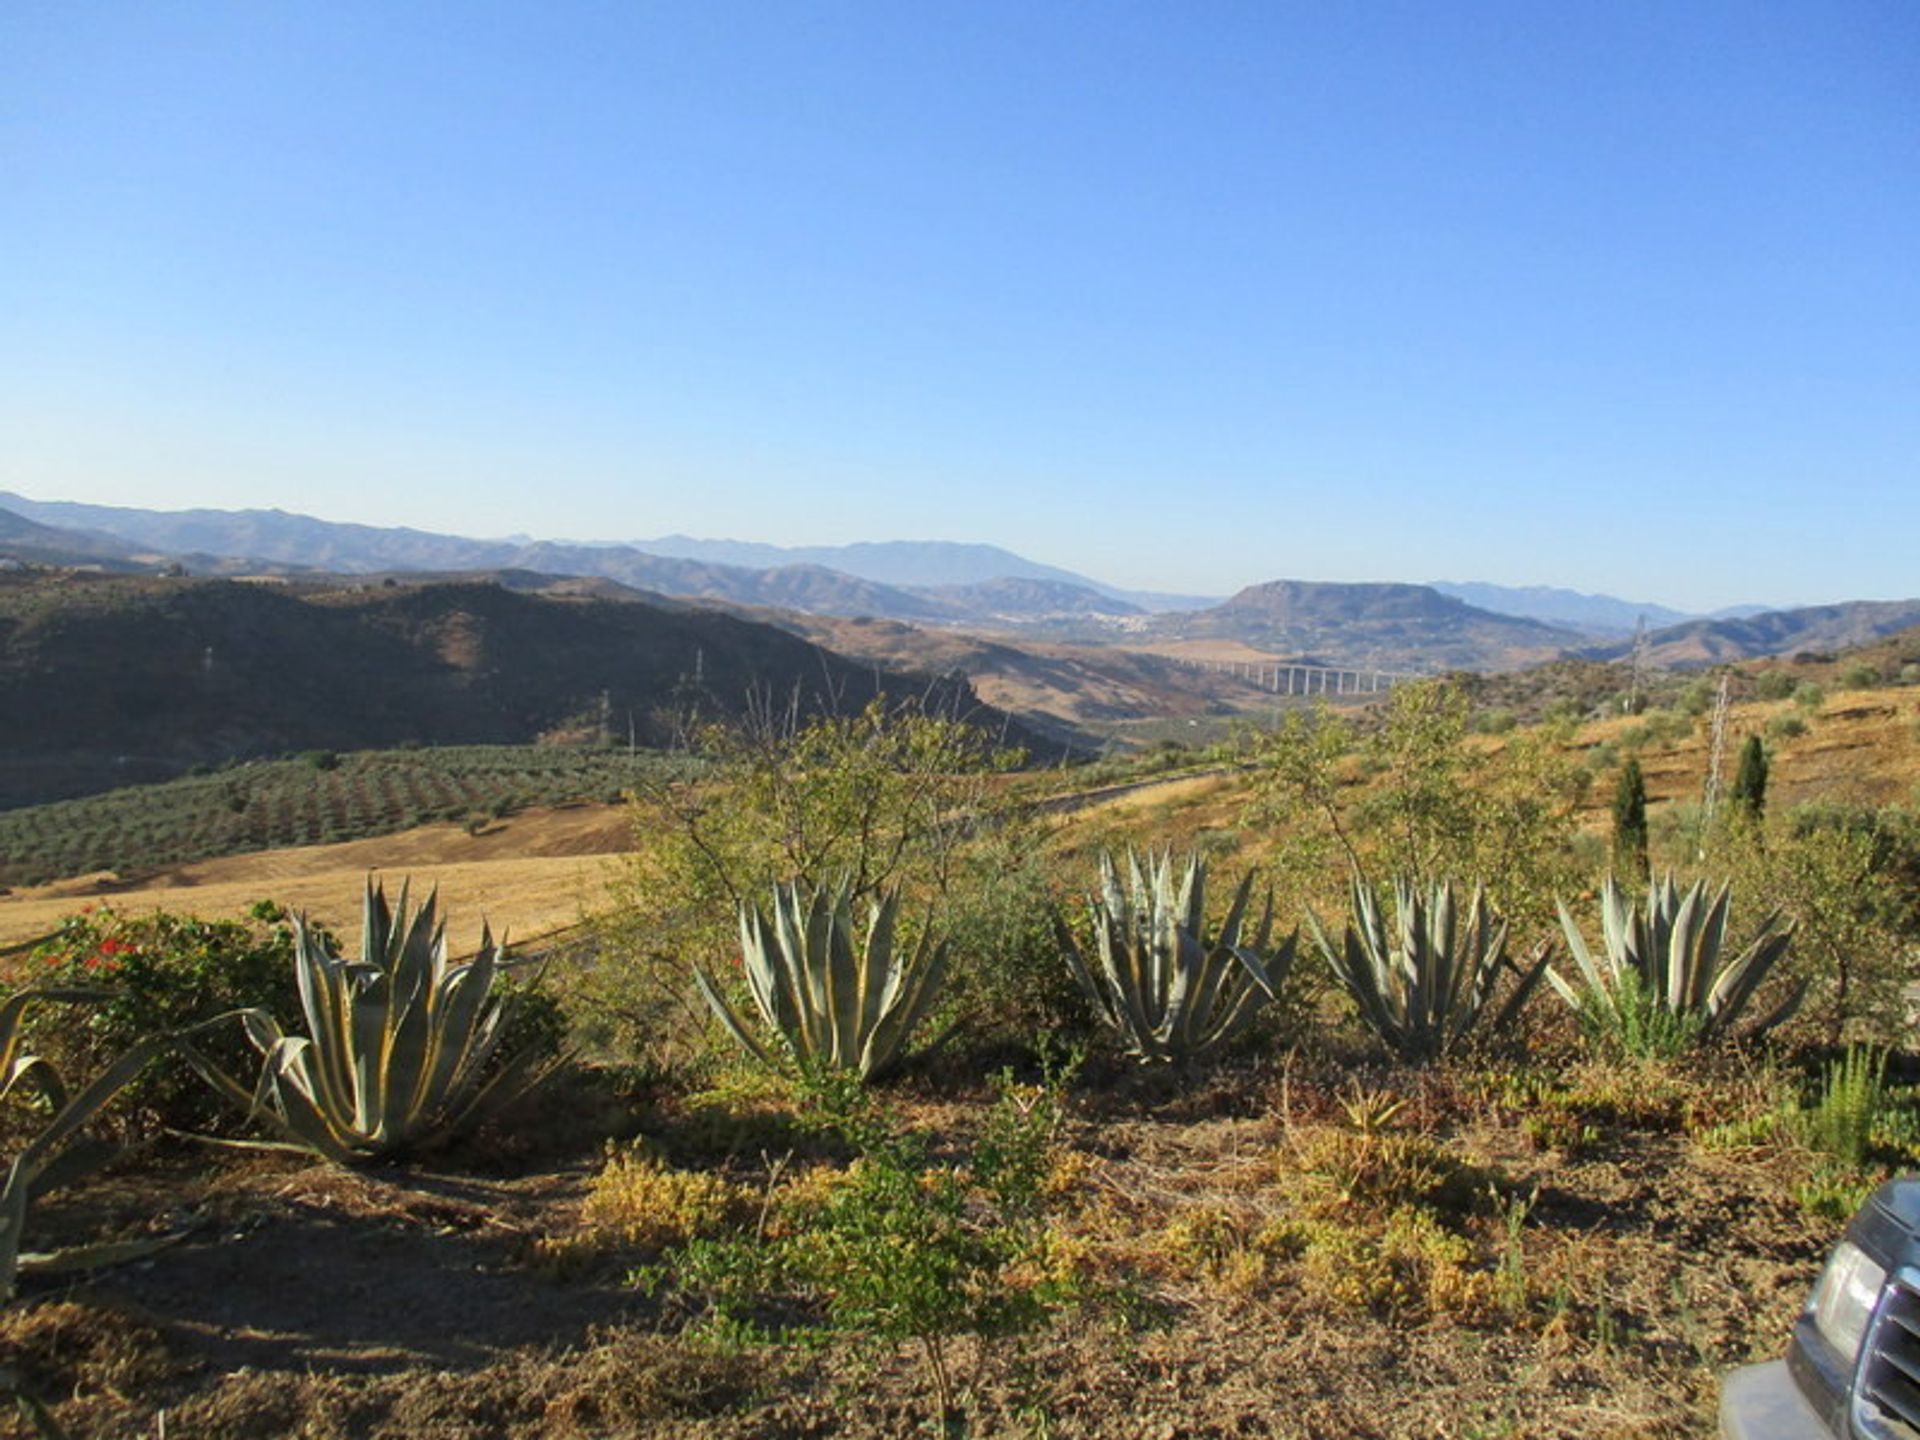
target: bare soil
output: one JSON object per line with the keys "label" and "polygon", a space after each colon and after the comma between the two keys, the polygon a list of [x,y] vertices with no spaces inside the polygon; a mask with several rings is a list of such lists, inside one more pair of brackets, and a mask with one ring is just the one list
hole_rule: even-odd
{"label": "bare soil", "polygon": [[[1497,1315],[1335,1304],[1302,1265],[1283,1259],[1249,1270],[1240,1249],[1201,1255],[1177,1238],[1207,1215],[1241,1238],[1298,1210],[1299,1139],[1338,1111],[1332,1072],[1307,1079],[1267,1062],[1191,1080],[1111,1068],[1082,1082],[1065,1143],[1075,1181],[1056,1223],[1122,1302],[1097,1303],[1025,1342],[963,1343],[960,1372],[972,1380],[958,1434],[1015,1437],[1707,1437],[1720,1372],[1779,1352],[1835,1227],[1808,1219],[1790,1194],[1804,1167],[1793,1155],[1706,1150],[1668,1115],[1609,1124],[1580,1157],[1534,1149],[1515,1114],[1447,1078],[1383,1071],[1368,1080],[1408,1098],[1416,1125],[1533,1206],[1519,1235],[1525,1303]],[[522,1136],[427,1166],[348,1172],[295,1159],[185,1149],[125,1171],[35,1215],[36,1239],[185,1228],[186,1238],[141,1263],[61,1286],[40,1282],[0,1323],[0,1347],[77,1436],[152,1436],[243,1437],[885,1437],[937,1433],[930,1387],[913,1349],[866,1354],[848,1342],[726,1349],[683,1333],[689,1310],[673,1293],[632,1289],[620,1260],[575,1271],[544,1261],[540,1238],[572,1233],[598,1153],[585,1134],[605,1119],[549,1115]],[[979,1119],[987,1097],[922,1080],[899,1099],[917,1123],[956,1133]],[[630,1117],[671,1143],[671,1104],[635,1106]],[[707,1159],[750,1177],[755,1158]]]}

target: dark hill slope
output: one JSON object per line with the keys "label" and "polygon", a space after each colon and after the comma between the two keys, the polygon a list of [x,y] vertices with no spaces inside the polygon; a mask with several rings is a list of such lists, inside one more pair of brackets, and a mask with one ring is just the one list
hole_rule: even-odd
{"label": "dark hill slope", "polygon": [[1427,672],[1454,669],[1505,669],[1554,656],[1580,637],[1541,622],[1483,611],[1424,585],[1385,583],[1339,583],[1279,580],[1246,588],[1217,607],[1159,619],[1155,628],[1180,638],[1218,638],[1238,640],[1277,655],[1318,658],[1338,665]]}
{"label": "dark hill slope", "polygon": [[593,735],[603,720],[624,740],[630,719],[641,742],[665,740],[674,715],[694,702],[709,714],[741,712],[752,694],[799,695],[802,709],[861,706],[882,689],[968,710],[974,699],[964,684],[885,672],[846,660],[783,631],[722,614],[626,601],[544,598],[475,582],[324,590],[233,582],[137,578],[0,576],[0,803],[17,805],[180,772],[194,764],[305,749],[353,749],[403,744],[522,743],[558,732]]}

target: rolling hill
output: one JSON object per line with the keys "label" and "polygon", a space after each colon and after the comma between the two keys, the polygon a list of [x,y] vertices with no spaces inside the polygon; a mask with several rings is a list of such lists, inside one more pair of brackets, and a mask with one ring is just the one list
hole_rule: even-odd
{"label": "rolling hill", "polygon": [[[1653,631],[1648,635],[1649,657],[1654,664],[1677,667],[1698,666],[1735,660],[1788,655],[1803,651],[1828,652],[1862,646],[1920,623],[1920,599],[1897,601],[1866,601],[1765,612],[1747,617],[1694,621]],[[1623,658],[1631,653],[1631,643],[1589,648],[1582,653],[1592,658],[1606,660]]]}
{"label": "rolling hill", "polygon": [[881,691],[979,714],[1023,744],[1032,737],[977,702],[964,680],[897,673],[850,661],[771,626],[692,607],[664,607],[635,600],[548,597],[484,583],[385,584],[345,588],[209,580],[0,573],[0,804],[29,803],[177,773],[197,764],[310,749],[360,749],[407,744],[518,743],[556,737],[666,740],[686,707],[738,714],[753,695],[798,696],[803,709],[859,706]]}
{"label": "rolling hill", "polygon": [[8,509],[0,509],[0,556],[26,563],[49,564],[131,564],[134,547],[112,536],[79,529],[42,524]]}
{"label": "rolling hill", "polygon": [[1154,617],[1148,633],[1165,638],[1235,640],[1279,656],[1350,667],[1419,672],[1453,669],[1508,669],[1552,657],[1580,639],[1575,633],[1535,621],[1483,611],[1421,584],[1337,583],[1280,580],[1248,587],[1218,606],[1198,612]]}

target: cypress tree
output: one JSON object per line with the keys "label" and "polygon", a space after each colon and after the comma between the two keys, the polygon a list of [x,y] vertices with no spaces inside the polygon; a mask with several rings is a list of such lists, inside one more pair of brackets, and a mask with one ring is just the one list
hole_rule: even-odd
{"label": "cypress tree", "polygon": [[1731,801],[1736,811],[1755,821],[1762,820],[1764,813],[1769,764],[1761,738],[1758,734],[1748,736],[1742,748],[1731,793]]}
{"label": "cypress tree", "polygon": [[1616,872],[1642,881],[1649,876],[1648,835],[1646,811],[1646,793],[1643,774],[1636,758],[1629,758],[1621,773],[1612,802],[1613,842],[1613,859]]}

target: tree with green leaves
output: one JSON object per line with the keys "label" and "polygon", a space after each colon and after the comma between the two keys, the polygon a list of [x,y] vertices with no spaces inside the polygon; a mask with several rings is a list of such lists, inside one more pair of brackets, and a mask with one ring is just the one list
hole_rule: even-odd
{"label": "tree with green leaves", "polygon": [[1621,771],[1612,802],[1612,828],[1613,864],[1615,871],[1636,880],[1644,880],[1649,875],[1647,797],[1643,773],[1637,759],[1630,757]]}
{"label": "tree with green leaves", "polygon": [[1756,822],[1764,819],[1769,763],[1761,736],[1749,735],[1743,744],[1731,793],[1731,801],[1736,813]]}
{"label": "tree with green leaves", "polygon": [[[1272,828],[1271,863],[1281,904],[1340,903],[1355,872],[1370,880],[1402,875],[1427,883],[1454,877],[1483,881],[1490,901],[1522,929],[1551,921],[1553,893],[1571,883],[1573,818],[1587,779],[1539,726],[1490,740],[1470,735],[1470,695],[1458,680],[1443,677],[1400,685],[1364,724],[1328,711],[1297,712],[1253,741],[1254,786],[1247,822]],[[1298,869],[1316,871],[1303,884]]]}
{"label": "tree with green leaves", "polygon": [[1020,760],[987,731],[919,702],[891,702],[882,697],[853,714],[801,715],[795,709],[756,704],[740,722],[702,726],[691,738],[704,767],[695,776],[645,776],[633,792],[636,843],[611,882],[608,906],[591,930],[601,959],[569,982],[587,1020],[587,1040],[637,1052],[660,1064],[706,1024],[707,1006],[691,991],[689,964],[717,975],[730,973],[740,960],[740,906],[791,880],[844,888],[856,909],[886,893],[899,891],[907,944],[917,941],[929,904],[947,897],[961,878],[963,853],[992,807],[987,778]]}

